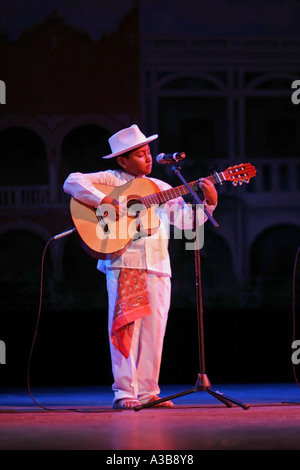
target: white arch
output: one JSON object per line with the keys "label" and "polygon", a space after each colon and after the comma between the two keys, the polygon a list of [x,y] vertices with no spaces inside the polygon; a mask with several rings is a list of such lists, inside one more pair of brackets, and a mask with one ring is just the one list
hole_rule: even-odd
{"label": "white arch", "polygon": [[13,127],[17,127],[29,130],[33,132],[38,135],[45,145],[46,149],[51,147],[51,131],[41,120],[37,119],[24,115],[17,115],[15,116],[6,116],[0,119],[0,132],[9,128]]}
{"label": "white arch", "polygon": [[44,227],[33,222],[27,221],[15,221],[13,222],[8,222],[1,224],[0,229],[0,236],[12,231],[24,231],[29,232],[40,237],[43,241],[47,242],[53,235]]}
{"label": "white arch", "polygon": [[[286,220],[287,221],[277,221],[276,223],[270,224],[266,224],[266,226],[260,229],[256,234],[252,236],[251,240],[249,240],[249,252],[251,252],[251,250],[254,244],[258,239],[266,234],[272,230],[273,230],[290,227],[293,228],[293,227],[299,229],[300,232],[300,224],[297,224],[294,222]],[[299,244],[300,246],[300,242],[299,240]]]}
{"label": "white arch", "polygon": [[81,114],[83,115],[72,116],[65,120],[55,131],[55,137],[56,147],[58,150],[58,155],[61,155],[61,150],[62,144],[66,136],[73,130],[79,127],[87,125],[92,125],[100,127],[105,129],[112,134],[116,132],[122,128],[132,124],[126,119],[125,122],[119,119],[115,118],[109,118],[106,116],[99,114]]}
{"label": "white arch", "polygon": [[[249,268],[250,266],[250,258],[254,251],[255,243],[264,238],[270,237],[272,231],[276,231],[277,230],[279,232],[285,229],[289,228],[291,230],[295,230],[293,229],[297,228],[300,234],[300,225],[294,224],[296,223],[288,222],[282,223],[278,222],[278,223],[271,225],[268,226],[259,232],[257,235],[248,246],[249,260]],[[291,242],[291,240],[289,240],[289,245]],[[297,246],[300,246],[300,242],[299,240],[299,245]]]}
{"label": "white arch", "polygon": [[[227,91],[227,89],[226,84],[219,79],[215,76],[208,73],[200,72],[202,73],[192,72],[187,73],[178,72],[169,75],[165,77],[158,81],[157,82],[157,88],[158,90],[162,90],[165,85],[172,82],[173,81],[179,79],[188,80],[189,78],[204,79],[210,82],[216,86],[218,90],[215,90],[216,91]],[[210,90],[213,92],[214,90]]]}
{"label": "white arch", "polygon": [[[287,215],[285,217],[284,215],[276,219],[276,221],[272,221],[264,219],[256,222],[258,223],[250,229],[252,230],[248,232],[248,249],[251,250],[251,247],[257,238],[265,232],[270,229],[281,226],[294,226],[300,229],[300,225],[299,221],[297,214],[292,218]],[[251,223],[251,221],[248,222]]]}
{"label": "white arch", "polygon": [[[299,77],[293,74],[283,73],[284,74],[276,73],[268,73],[270,74],[259,75],[261,76],[257,77],[248,83],[248,84],[245,88],[246,90],[253,91],[260,85],[263,83],[273,79],[284,79],[289,80],[292,85],[293,80],[299,79]],[[290,92],[290,87],[288,90],[284,89],[285,92],[286,90],[289,94]]]}
{"label": "white arch", "polygon": [[[33,222],[27,221],[15,221],[13,222],[6,222],[0,226],[0,237],[13,231],[24,231],[37,236],[44,241],[46,247],[46,242],[51,239],[53,235],[44,227]],[[57,271],[56,252],[55,245],[51,244],[49,246],[52,264],[55,273]]]}
{"label": "white arch", "polygon": [[10,116],[0,119],[0,133],[11,128],[15,128],[24,129],[30,131],[36,135],[41,141],[45,149],[47,170],[50,186],[52,186],[51,183],[53,176],[51,170],[51,152],[53,145],[52,146],[51,131],[44,124],[44,123],[37,119],[22,115],[16,116]]}

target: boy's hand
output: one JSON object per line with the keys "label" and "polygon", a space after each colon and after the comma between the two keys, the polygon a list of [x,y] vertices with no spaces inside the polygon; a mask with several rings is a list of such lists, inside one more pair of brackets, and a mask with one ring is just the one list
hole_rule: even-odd
{"label": "boy's hand", "polygon": [[216,205],[218,201],[218,194],[213,183],[207,178],[200,178],[198,181],[199,188],[201,189],[204,195],[207,204],[210,205]]}

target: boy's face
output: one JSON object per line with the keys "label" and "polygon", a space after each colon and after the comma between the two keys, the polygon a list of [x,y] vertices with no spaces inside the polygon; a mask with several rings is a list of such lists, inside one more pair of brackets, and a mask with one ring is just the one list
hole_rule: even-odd
{"label": "boy's face", "polygon": [[132,150],[127,158],[122,156],[117,157],[117,161],[124,171],[135,176],[139,176],[150,175],[152,168],[152,158],[149,145],[147,144],[136,149]]}

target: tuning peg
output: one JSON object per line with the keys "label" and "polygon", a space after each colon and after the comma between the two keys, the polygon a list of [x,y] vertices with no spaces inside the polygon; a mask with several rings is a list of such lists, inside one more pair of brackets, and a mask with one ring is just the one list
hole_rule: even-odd
{"label": "tuning peg", "polygon": [[233,181],[232,183],[234,187],[235,186],[236,187],[238,183],[237,181]]}

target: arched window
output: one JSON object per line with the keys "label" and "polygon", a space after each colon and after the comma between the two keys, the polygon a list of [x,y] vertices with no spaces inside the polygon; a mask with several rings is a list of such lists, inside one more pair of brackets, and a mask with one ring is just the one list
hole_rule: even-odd
{"label": "arched window", "polygon": [[83,173],[99,171],[99,170],[104,169],[105,161],[101,157],[111,152],[108,142],[110,135],[108,131],[100,127],[93,125],[84,125],[71,130],[62,143],[61,156],[61,164],[59,170],[59,182],[62,183],[68,175],[69,173],[78,171]]}
{"label": "arched window", "polygon": [[228,157],[228,116],[227,91],[223,76],[216,76],[203,74],[203,76],[169,77],[165,77],[161,80],[158,97],[158,131],[160,137],[159,146],[166,152],[182,151],[186,153],[185,169],[189,169],[189,165],[200,174],[205,174],[211,164],[212,159]]}
{"label": "arched window", "polygon": [[[45,243],[39,236],[24,230],[13,230],[0,235],[0,257],[2,266],[0,278],[1,293],[0,298],[0,303],[3,311],[20,311],[24,312],[28,311],[37,310],[40,291],[40,273],[42,256]],[[44,306],[49,305],[49,282],[52,277],[52,265],[49,251],[45,258],[44,277]]]}
{"label": "arched window", "polygon": [[0,185],[35,185],[48,184],[49,180],[47,156],[45,145],[39,136],[34,132],[25,128],[17,127],[11,127],[0,132]]}
{"label": "arched window", "polygon": [[300,118],[298,106],[293,105],[291,99],[286,97],[255,97],[253,96],[246,99],[246,153],[249,158],[254,158],[295,157],[299,155],[300,149]]}
{"label": "arched window", "polygon": [[246,153],[249,158],[258,157],[262,158],[287,157],[295,157],[299,155],[300,149],[300,118],[299,109],[293,104],[291,99],[292,93],[291,85],[293,81],[293,76],[258,75],[253,77],[248,83],[246,89]]}
{"label": "arched window", "polygon": [[[266,230],[257,237],[252,246],[250,258],[250,272],[254,290],[259,297],[261,304],[267,306],[271,306],[278,309],[279,307],[288,308],[292,306],[292,292],[293,270],[296,253],[299,246],[300,234],[300,227],[289,225],[277,225]],[[296,287],[299,292],[298,282]]]}
{"label": "arched window", "polygon": [[63,289],[71,300],[69,307],[86,310],[106,311],[107,307],[107,297],[105,276],[97,270],[97,260],[86,253],[80,245],[79,240],[75,237],[70,237],[66,242],[64,249],[63,261],[62,265],[63,269],[63,277],[61,282],[64,288]]}
{"label": "arched window", "polygon": [[266,230],[257,237],[252,246],[251,253],[251,263],[250,268],[252,277],[275,278],[279,280],[287,280],[292,281],[293,265],[300,238],[300,227],[289,225],[277,225]]}
{"label": "arched window", "polygon": [[[226,240],[222,237],[216,234],[207,226],[205,230],[203,247],[200,251],[201,275],[201,287],[203,299],[206,306],[226,306],[232,304],[232,301],[235,296],[236,282],[233,272],[233,263],[230,248]],[[171,236],[170,243],[170,250],[172,262],[173,277],[172,288],[172,307],[179,307],[196,306],[196,298],[195,283],[196,279],[195,266],[195,254],[194,250],[185,250],[186,239],[174,240]]]}

